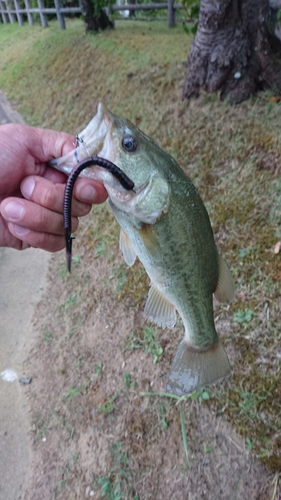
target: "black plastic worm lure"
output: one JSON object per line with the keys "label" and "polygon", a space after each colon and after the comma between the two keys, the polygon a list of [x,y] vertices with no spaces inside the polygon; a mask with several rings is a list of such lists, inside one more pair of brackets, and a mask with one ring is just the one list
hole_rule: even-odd
{"label": "black plastic worm lure", "polygon": [[72,249],[72,240],[75,238],[71,236],[71,215],[72,195],[75,182],[82,171],[87,168],[95,165],[107,169],[120,183],[126,190],[133,190],[134,184],[121,169],[111,162],[103,158],[96,156],[85,159],[77,164],[69,176],[66,184],[64,198],[64,226],[66,249],[67,266],[70,273],[71,269]]}

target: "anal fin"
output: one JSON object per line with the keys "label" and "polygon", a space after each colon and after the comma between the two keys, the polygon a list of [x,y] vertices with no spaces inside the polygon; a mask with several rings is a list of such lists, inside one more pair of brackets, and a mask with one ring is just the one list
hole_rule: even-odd
{"label": "anal fin", "polygon": [[144,315],[148,320],[152,321],[162,328],[171,328],[175,325],[176,321],[176,312],[174,307],[161,293],[153,284],[149,291],[147,300],[144,311]]}
{"label": "anal fin", "polygon": [[171,368],[166,387],[167,391],[181,396],[192,392],[201,387],[212,383],[221,379],[230,374],[231,368],[228,358],[221,341],[219,340],[208,351],[198,351],[193,348],[183,339],[179,345],[174,359]]}
{"label": "anal fin", "polygon": [[229,304],[233,300],[235,292],[235,286],[234,281],[228,266],[222,257],[219,254],[218,258],[219,258],[218,262],[219,266],[219,276],[217,286],[214,294],[216,298],[220,302]]}

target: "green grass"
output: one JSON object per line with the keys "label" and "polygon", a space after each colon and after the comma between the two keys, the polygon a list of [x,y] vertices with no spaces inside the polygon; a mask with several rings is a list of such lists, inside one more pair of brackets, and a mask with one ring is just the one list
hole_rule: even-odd
{"label": "green grass", "polygon": [[67,393],[65,397],[67,398],[65,399],[71,399],[71,398],[79,396],[83,391],[84,389],[84,387],[77,387],[73,386]]}
{"label": "green grass", "polygon": [[[116,94],[116,112],[128,107],[136,114],[136,102],[132,108],[132,94],[122,92],[122,88],[131,80],[139,79],[143,67],[158,65],[170,65],[177,61],[183,62],[186,58],[188,46],[183,45],[183,34],[180,26],[170,31],[168,37],[165,23],[154,23],[152,30],[151,23],[128,23],[124,21],[118,21],[116,30],[106,32],[100,36],[85,36],[83,24],[80,20],[68,21],[66,31],[60,30],[55,21],[49,23],[49,27],[44,30],[36,24],[32,29],[26,24],[21,28],[15,25],[1,26],[0,41],[1,46],[0,59],[0,87],[7,91],[11,99],[20,102],[20,109],[30,123],[36,125],[55,126],[69,130],[82,126],[93,116],[97,102],[92,97],[93,88],[98,91],[99,98],[107,102],[112,98],[107,89],[119,90]],[[73,105],[75,100],[84,113],[78,112]],[[138,110],[145,103],[146,98],[139,103]],[[34,78],[30,88],[30,78],[34,71]]]}
{"label": "green grass", "polygon": [[116,398],[116,396],[112,396],[111,398],[100,405],[98,409],[98,412],[103,414],[106,415],[107,415],[114,412],[115,408],[115,406],[114,402]]}
{"label": "green grass", "polygon": [[52,343],[53,336],[53,332],[51,330],[47,329],[46,328],[43,339],[46,344],[49,345]]}
{"label": "green grass", "polygon": [[[206,404],[213,412],[224,415],[244,438],[249,449],[274,470],[280,472],[281,434],[280,411],[281,392],[280,313],[281,253],[275,254],[273,248],[281,238],[281,161],[280,104],[269,103],[269,94],[261,94],[237,107],[218,102],[216,96],[202,94],[198,100],[183,104],[180,96],[185,70],[183,66],[191,41],[180,29],[170,30],[162,23],[116,22],[116,29],[97,36],[85,36],[82,21],[67,21],[67,29],[60,32],[55,21],[45,30],[37,26],[20,28],[16,25],[0,26],[0,86],[23,114],[29,123],[78,133],[94,114],[98,101],[103,100],[112,111],[128,117],[176,158],[195,183],[208,209],[218,246],[231,268],[236,282],[236,297],[229,309],[216,305],[215,314],[221,334],[227,342],[233,368],[232,377],[210,391],[205,389],[193,396],[195,404]],[[88,277],[97,259],[104,259],[108,266],[107,281],[116,280],[115,298],[138,310],[142,309],[149,282],[139,264],[130,269],[116,260],[119,230],[108,210],[103,207],[94,207],[92,220],[75,241],[74,250],[79,256],[79,275],[67,276],[60,269],[66,292],[61,301],[60,314],[70,314],[67,325],[70,343],[92,306],[95,290]],[[153,360],[167,369],[167,358],[177,347],[171,333],[171,349],[166,353],[159,340],[157,330],[146,327],[131,336],[126,347],[132,350],[139,349],[151,354]],[[177,402],[171,397],[165,411],[156,405],[147,414],[162,433],[178,413]],[[104,478],[104,495],[118,495],[121,491],[114,474]],[[69,397],[65,404],[74,405],[77,398]],[[130,381],[122,378],[119,384],[124,388]],[[105,362],[100,375],[101,380],[107,367]],[[88,369],[90,362],[86,359],[82,366]],[[55,342],[48,335],[44,343]],[[149,427],[149,423],[141,421],[144,428]],[[73,365],[78,361],[76,352]]]}
{"label": "green grass", "polygon": [[125,451],[123,450],[122,443],[116,441],[110,448],[111,458],[112,464],[109,473],[105,476],[101,476],[97,478],[97,482],[100,487],[101,493],[101,498],[104,498],[108,500],[126,500],[124,499],[140,500],[137,494],[135,494],[134,481],[134,474],[130,466],[130,459]]}
{"label": "green grass", "polygon": [[124,385],[126,390],[130,390],[129,389],[136,386],[136,382],[133,381],[130,374],[126,372],[123,373],[124,379]]}
{"label": "green grass", "polygon": [[158,338],[158,336],[154,328],[146,326],[142,330],[138,336],[133,332],[130,338],[126,343],[125,349],[142,349],[153,356],[153,363],[157,363],[162,355],[164,351]]}

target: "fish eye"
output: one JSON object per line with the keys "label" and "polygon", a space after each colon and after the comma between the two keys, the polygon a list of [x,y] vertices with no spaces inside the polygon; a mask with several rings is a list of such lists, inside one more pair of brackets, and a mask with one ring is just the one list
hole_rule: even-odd
{"label": "fish eye", "polygon": [[130,135],[127,135],[123,137],[122,142],[122,146],[125,151],[132,153],[130,152],[135,152],[137,148],[137,142],[134,137]]}

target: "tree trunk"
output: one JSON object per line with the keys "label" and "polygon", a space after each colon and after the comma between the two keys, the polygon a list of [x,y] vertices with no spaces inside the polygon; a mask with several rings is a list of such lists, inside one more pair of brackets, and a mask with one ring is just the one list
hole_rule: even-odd
{"label": "tree trunk", "polygon": [[275,53],[281,50],[281,42],[269,30],[267,24],[269,12],[269,0],[201,0],[198,27],[187,61],[187,70],[183,90],[183,99],[198,95],[201,86],[210,92],[220,91],[221,100],[227,99],[232,103],[238,103],[246,99],[259,89],[276,88],[277,92],[281,92],[281,65],[276,59]]}
{"label": "tree trunk", "polygon": [[102,8],[97,11],[92,0],[80,0],[81,9],[85,17],[85,26],[86,34],[88,31],[99,32],[100,30],[104,30],[108,28],[113,28],[114,26]]}

